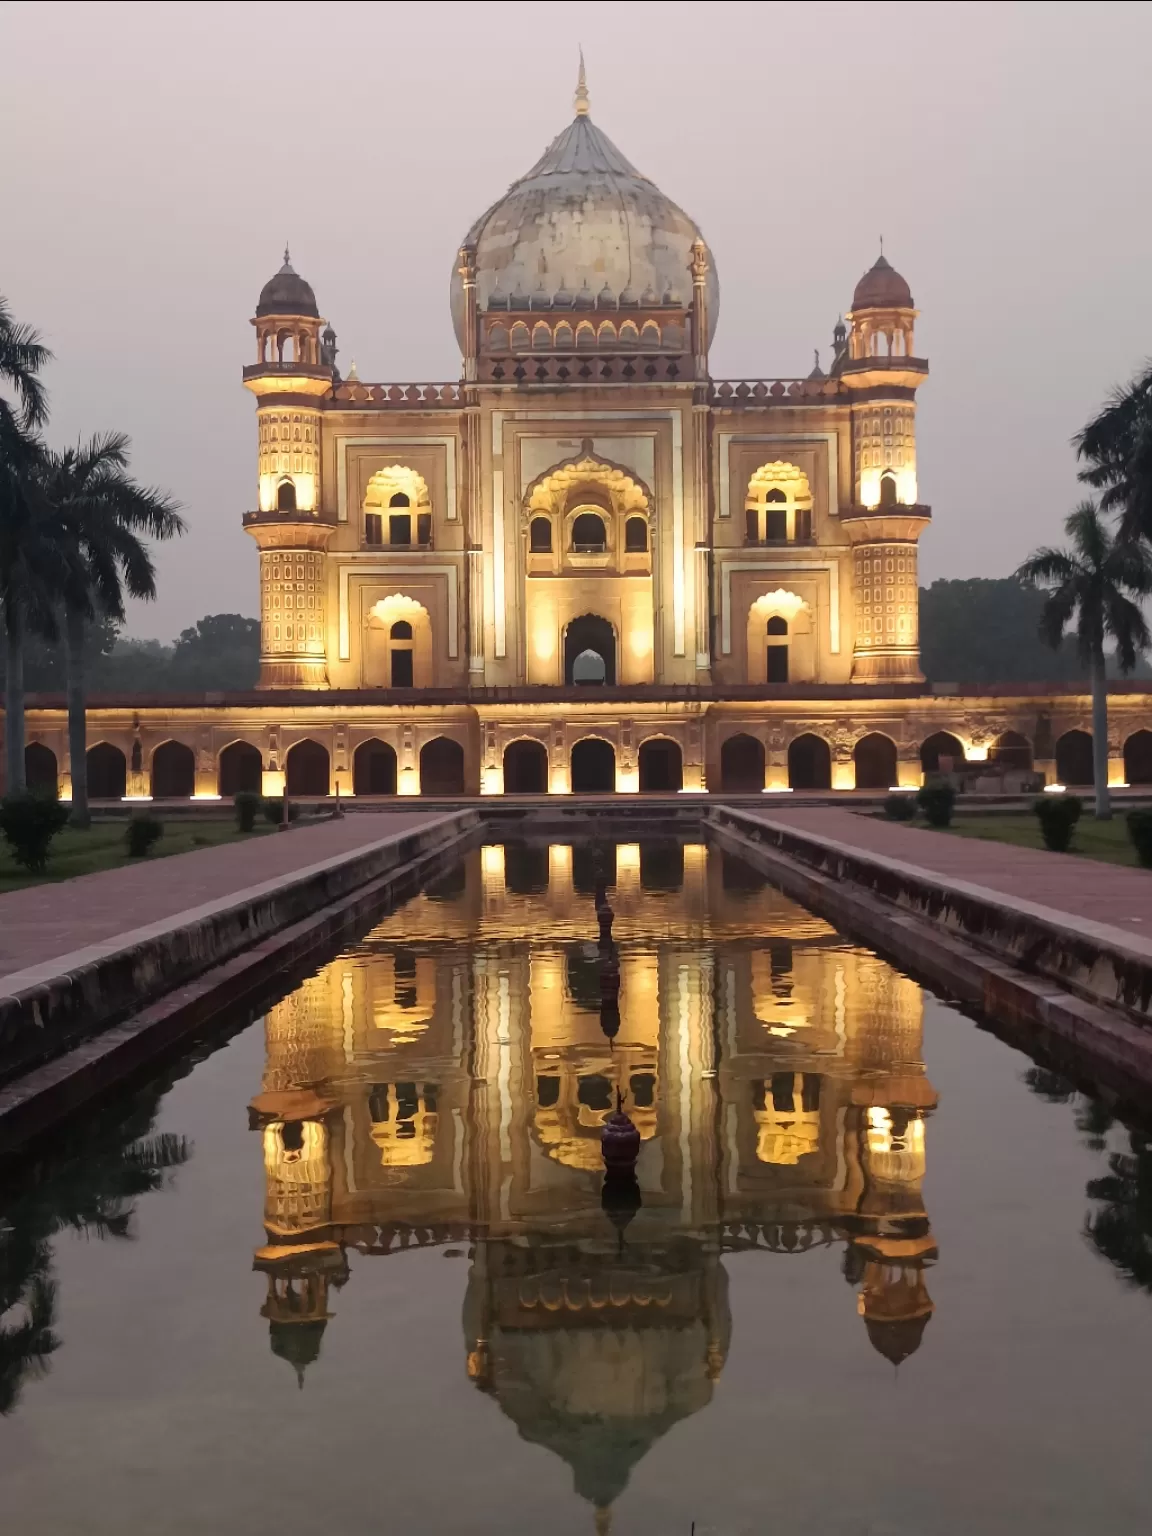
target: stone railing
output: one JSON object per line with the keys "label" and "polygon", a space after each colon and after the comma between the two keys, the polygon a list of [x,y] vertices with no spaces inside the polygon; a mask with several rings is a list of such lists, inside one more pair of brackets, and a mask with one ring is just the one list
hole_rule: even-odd
{"label": "stone railing", "polygon": [[808,378],[778,378],[759,380],[712,380],[710,386],[710,401],[717,405],[753,405],[787,399],[819,399],[842,394],[842,386],[837,378],[812,379]]}
{"label": "stone railing", "polygon": [[333,399],[339,403],[345,402],[359,406],[368,405],[383,408],[458,408],[463,402],[463,385],[458,381],[449,383],[389,384],[369,384],[354,380],[343,380],[336,384],[333,391]]}
{"label": "stone railing", "polygon": [[611,353],[591,351],[582,352],[480,357],[478,362],[479,382],[510,385],[590,385],[656,382],[690,382],[692,377],[692,360],[681,353],[667,354],[634,351]]}

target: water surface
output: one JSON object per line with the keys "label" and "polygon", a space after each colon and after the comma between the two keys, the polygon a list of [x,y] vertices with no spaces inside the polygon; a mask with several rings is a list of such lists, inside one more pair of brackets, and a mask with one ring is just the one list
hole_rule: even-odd
{"label": "water surface", "polygon": [[[1147,1527],[1146,1378],[1152,1340],[1152,1170],[1144,1136],[762,882],[740,862],[691,844],[615,848],[490,847],[381,922],[257,1021],[188,1069],[76,1123],[61,1154],[7,1184],[0,1230],[0,1495],[13,1530],[48,1533],[370,1530],[700,1532],[1136,1532]],[[634,1186],[605,1188],[598,1135],[618,1092],[644,1138]],[[593,893],[602,878],[615,914],[610,945],[599,943]]]}

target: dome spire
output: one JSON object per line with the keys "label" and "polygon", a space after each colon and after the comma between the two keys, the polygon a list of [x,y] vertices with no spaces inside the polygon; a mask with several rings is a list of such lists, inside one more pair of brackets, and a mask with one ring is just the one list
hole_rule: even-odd
{"label": "dome spire", "polygon": [[589,115],[590,105],[587,87],[584,57],[581,46],[579,50],[579,59],[578,78],[574,101],[575,112],[578,117]]}
{"label": "dome spire", "polygon": [[290,260],[289,246],[286,241],[283,264],[281,269],[281,273],[295,275],[294,270],[291,265]]}

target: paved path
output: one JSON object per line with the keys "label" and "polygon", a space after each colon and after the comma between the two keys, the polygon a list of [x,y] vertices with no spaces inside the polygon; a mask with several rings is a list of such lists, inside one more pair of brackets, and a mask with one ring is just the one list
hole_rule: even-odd
{"label": "paved path", "polygon": [[1038,904],[1071,916],[1109,925],[1152,939],[1152,871],[1115,866],[1095,860],[904,826],[844,809],[796,809],[777,816],[758,811],[758,818],[798,832],[806,832],[904,863],[941,877],[980,886],[1009,898]]}
{"label": "paved path", "polygon": [[441,810],[421,812],[359,813],[337,820],[158,859],[0,895],[0,988],[9,976],[157,922],[346,853],[389,836],[413,830],[444,814]]}

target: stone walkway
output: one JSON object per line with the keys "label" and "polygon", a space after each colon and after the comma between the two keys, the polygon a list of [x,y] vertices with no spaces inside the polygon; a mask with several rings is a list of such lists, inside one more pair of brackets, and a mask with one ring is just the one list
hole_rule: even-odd
{"label": "stone walkway", "polygon": [[311,866],[389,837],[419,828],[444,814],[437,811],[360,813],[338,820],[158,859],[0,895],[0,990],[8,977],[152,924],[276,879],[289,877]]}
{"label": "stone walkway", "polygon": [[945,879],[981,886],[1005,898],[1031,902],[1071,916],[1113,926],[1126,932],[1152,938],[1152,871],[1121,867],[1079,857],[908,827],[844,809],[795,808],[777,816],[758,811],[757,818],[797,832],[807,833],[906,864]]}

